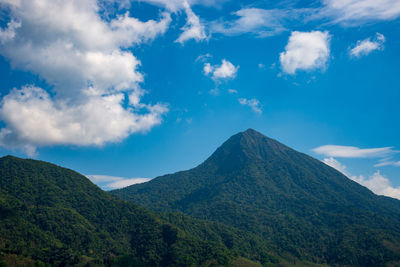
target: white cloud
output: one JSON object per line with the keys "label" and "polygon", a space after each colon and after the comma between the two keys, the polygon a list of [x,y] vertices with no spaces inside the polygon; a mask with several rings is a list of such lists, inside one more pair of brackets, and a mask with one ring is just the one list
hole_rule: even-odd
{"label": "white cloud", "polygon": [[187,1],[184,1],[183,3],[185,11],[187,17],[187,21],[184,27],[182,28],[183,32],[178,38],[176,41],[182,44],[188,40],[193,39],[197,41],[197,42],[203,40],[207,39],[207,36],[205,32],[205,26],[201,23],[200,19],[192,10],[190,6]]}
{"label": "white cloud", "polygon": [[205,63],[203,69],[203,71],[205,75],[209,75],[213,70],[213,68],[210,63]]}
{"label": "white cloud", "polygon": [[390,197],[400,199],[400,187],[393,187],[391,183],[387,178],[380,174],[379,170],[374,173],[368,180],[362,175],[356,176],[352,175],[347,171],[347,167],[335,159],[331,157],[332,158],[327,158],[323,159],[323,162],[339,171],[352,180],[366,187],[376,194],[379,195],[389,196]]}
{"label": "white cloud", "polygon": [[153,126],[161,122],[161,116],[167,109],[161,105],[147,106],[149,113],[142,115],[135,114],[132,109],[124,109],[122,105],[124,98],[123,93],[104,96],[92,96],[80,104],[69,105],[63,102],[54,102],[45,90],[35,87],[24,87],[19,90],[15,89],[2,100],[0,112],[0,116],[6,122],[7,127],[0,130],[0,145],[7,147],[16,147],[23,145],[33,144],[37,146],[60,145],[72,144],[77,145],[102,145],[107,142],[118,142],[133,132],[149,130]]}
{"label": "white cloud", "polygon": [[110,190],[117,189],[129,186],[134,184],[138,184],[147,182],[151,180],[152,179],[146,178],[127,178],[114,176],[100,175],[87,175],[87,176],[91,181],[99,186],[104,190]]}
{"label": "white cloud", "polygon": [[[229,79],[233,79],[236,77],[239,66],[235,66],[230,62],[224,59],[223,59],[220,65],[212,65],[206,61],[203,66],[203,74],[212,78],[214,82],[216,87],[210,90],[209,93],[212,95],[216,96],[220,94],[220,90],[218,86],[223,82]],[[230,89],[227,92],[231,94],[237,92],[236,90]]]}
{"label": "white cloud", "polygon": [[239,98],[238,100],[241,105],[246,105],[250,107],[254,112],[261,114],[262,112],[261,106],[259,100],[258,100],[254,98],[253,99]]}
{"label": "white cloud", "polygon": [[348,172],[347,171],[347,167],[332,157],[328,158],[324,158],[323,161],[324,163],[333,168],[339,171],[345,175],[349,177],[350,176]]}
{"label": "white cloud", "polygon": [[358,41],[356,45],[350,50],[350,55],[357,58],[363,56],[367,55],[373,51],[376,50],[383,50],[384,48],[383,43],[384,45],[385,39],[384,35],[377,33],[375,37],[371,41],[371,38],[368,38],[361,41]]}
{"label": "white cloud", "polygon": [[159,35],[165,33],[168,28],[171,21],[170,14],[166,12],[162,13],[162,17],[159,21],[151,20],[144,22],[141,21],[136,18],[129,16],[129,11],[122,16],[118,16],[115,20],[112,20],[110,24],[111,28],[114,32],[115,38],[119,41],[121,45],[128,46],[139,43],[149,41],[155,39]]}
{"label": "white cloud", "polygon": [[353,176],[352,175],[351,179],[368,188],[376,194],[379,195],[389,196],[390,197],[400,199],[400,187],[393,187],[390,181],[379,172],[381,171],[377,170],[369,179],[366,179],[362,176],[357,177]]}
{"label": "white cloud", "polygon": [[11,13],[22,25],[15,30],[15,37],[0,47],[0,53],[9,59],[14,67],[38,73],[50,83],[55,85],[55,89],[65,94],[68,90],[69,95],[74,95],[89,83],[101,93],[106,93],[107,89],[114,88],[118,90],[130,88],[143,80],[142,74],[136,70],[141,63],[131,52],[121,51],[120,47],[127,47],[134,43],[145,41],[153,39],[156,35],[164,33],[171,18],[167,14],[158,22],[153,21],[141,22],[126,15],[115,19],[108,24],[101,20],[95,0],[81,1],[35,1],[21,0],[21,5],[11,8]]}
{"label": "white cloud", "polygon": [[[183,3],[185,1],[181,0],[137,0],[141,2],[146,2],[150,4],[158,6],[163,7],[168,10],[174,12],[176,12],[184,8]],[[131,0],[126,0],[129,1]]]}
{"label": "white cloud", "polygon": [[330,54],[330,36],[328,32],[315,31],[307,32],[299,32],[295,31],[292,32],[284,52],[280,53],[280,63],[284,72],[290,74],[295,74],[297,70],[312,70],[320,68],[325,68]]}
{"label": "white cloud", "polygon": [[236,77],[237,72],[239,68],[239,66],[235,66],[230,62],[224,59],[223,59],[220,65],[213,65],[213,66],[209,63],[205,63],[203,69],[204,73],[207,75],[212,74],[212,78],[215,80],[232,79]]}
{"label": "white cloud", "polygon": [[239,92],[237,90],[233,89],[228,89],[228,93],[231,94],[236,94]]}
{"label": "white cloud", "polygon": [[327,16],[331,16],[335,18],[335,22],[338,22],[351,25],[352,24],[357,24],[373,20],[392,20],[400,17],[400,1],[396,0],[324,0],[323,2],[325,7],[321,11],[322,15]]}
{"label": "white cloud", "polygon": [[372,148],[366,149],[362,149],[357,147],[349,146],[328,145],[324,145],[313,149],[315,153],[330,157],[356,158],[369,158],[384,157],[388,155],[397,152],[392,149],[394,147]]}
{"label": "white cloud", "polygon": [[378,163],[374,165],[374,167],[391,166],[400,167],[400,161],[394,161],[385,159],[383,160]]}
{"label": "white cloud", "polygon": [[224,59],[222,60],[222,64],[216,67],[215,68],[213,72],[213,78],[218,79],[224,79],[231,78],[235,78],[237,72],[239,67],[234,66],[232,63]]}
{"label": "white cloud", "polygon": [[8,23],[7,22],[7,26],[5,29],[1,29],[0,27],[0,44],[2,44],[13,39],[15,36],[15,30],[20,27],[21,27],[21,23],[14,20],[13,20]]}
{"label": "white cloud", "polygon": [[210,7],[214,7],[219,8],[225,3],[230,1],[232,0],[192,0],[188,2],[193,5],[201,5]]}
{"label": "white cloud", "polygon": [[270,10],[255,8],[245,8],[232,13],[239,18],[237,20],[231,21],[213,22],[211,25],[211,33],[219,33],[230,36],[243,34],[246,33],[250,33],[254,34],[259,37],[265,37],[277,34],[287,29],[282,25],[282,21],[288,17],[289,11],[285,10],[281,10],[275,9]]}
{"label": "white cloud", "polygon": [[108,184],[107,185],[108,188],[113,189],[117,189],[129,186],[134,184],[138,184],[147,182],[151,180],[152,179],[146,178],[128,178],[130,179],[125,179],[118,181],[112,182]]}
{"label": "white cloud", "polygon": [[277,35],[287,30],[285,24],[294,24],[296,20],[300,20],[312,11],[311,9],[303,8],[294,9],[290,8],[282,9],[272,9],[250,8],[243,8],[231,14],[237,17],[235,20],[221,20],[210,22],[210,29],[211,33],[217,33],[232,36],[249,33],[261,38]]}
{"label": "white cloud", "polygon": [[195,62],[203,62],[207,61],[207,59],[212,57],[212,55],[208,53],[200,55],[196,58]]}
{"label": "white cloud", "polygon": [[[186,2],[190,5],[196,5],[219,7],[224,3],[229,1],[231,0],[186,0],[188,1],[180,0],[140,0],[138,1],[145,2],[150,3],[150,4],[163,7],[173,12],[176,12],[180,10],[185,8],[185,2]],[[124,1],[128,1],[130,0],[126,0]]]}
{"label": "white cloud", "polygon": [[[138,86],[143,80],[143,74],[138,71],[141,62],[130,52],[124,49],[135,44],[152,40],[166,31],[171,20],[169,13],[163,13],[159,21],[142,22],[126,14],[108,22],[103,21],[98,13],[99,9],[96,0],[78,1],[41,1],[21,0],[7,4],[12,20],[6,29],[1,31],[0,53],[8,59],[14,68],[18,68],[38,74],[53,86],[53,94],[31,85],[13,90],[0,101],[0,117],[7,124],[0,132],[0,145],[10,148],[18,147],[27,149],[32,153],[37,146],[65,144],[82,145],[101,145],[108,142],[116,142],[135,132],[148,130],[153,126],[161,122],[161,115],[168,110],[164,105],[141,104],[140,100],[145,91]],[[137,101],[128,103],[127,98]]]}

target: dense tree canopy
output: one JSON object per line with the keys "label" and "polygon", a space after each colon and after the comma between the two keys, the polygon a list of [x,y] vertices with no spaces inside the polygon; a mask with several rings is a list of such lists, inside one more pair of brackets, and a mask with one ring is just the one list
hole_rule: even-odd
{"label": "dense tree canopy", "polygon": [[18,159],[9,156],[0,159],[0,258],[12,265],[36,263],[48,263],[56,265],[70,265],[90,263],[97,265],[111,265],[128,263],[138,265],[167,266],[227,264],[233,256],[226,247],[216,239],[208,241],[190,235],[148,211],[134,204],[116,199],[94,185],[85,177],[73,171],[40,161]]}
{"label": "dense tree canopy", "polygon": [[303,260],[321,263],[360,266],[377,266],[392,262],[400,262],[400,201],[377,195],[349,179],[334,169],[313,158],[292,149],[253,130],[249,129],[232,137],[221,146],[205,162],[193,169],[159,177],[147,183],[130,186],[110,193],[157,211],[179,211],[196,218],[219,222],[258,235],[275,253],[284,257],[288,254]]}

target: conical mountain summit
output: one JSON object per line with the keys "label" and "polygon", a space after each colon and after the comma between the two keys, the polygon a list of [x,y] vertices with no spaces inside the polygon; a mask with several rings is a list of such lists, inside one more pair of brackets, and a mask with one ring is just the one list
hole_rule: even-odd
{"label": "conical mountain summit", "polygon": [[278,253],[288,253],[297,257],[315,262],[344,265],[377,266],[387,261],[400,259],[400,251],[393,248],[400,247],[400,201],[374,194],[369,190],[346,177],[341,173],[318,160],[288,147],[252,129],[248,129],[231,137],[225,142],[203,163],[192,169],[158,177],[149,182],[110,192],[119,197],[158,211],[179,211],[196,218],[215,221],[257,234],[276,245]]}

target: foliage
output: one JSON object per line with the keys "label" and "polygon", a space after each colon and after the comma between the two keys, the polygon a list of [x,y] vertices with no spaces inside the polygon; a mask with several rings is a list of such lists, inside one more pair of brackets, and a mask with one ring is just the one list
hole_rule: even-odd
{"label": "foliage", "polygon": [[[263,244],[268,247],[267,251],[283,258],[291,258],[335,265],[368,266],[379,266],[400,260],[400,251],[396,248],[400,247],[400,201],[385,197],[374,195],[371,191],[352,181],[337,171],[319,161],[264,136],[250,129],[233,136],[214,152],[205,162],[193,169],[159,177],[143,184],[135,185],[123,189],[112,191],[111,194],[154,210],[166,212],[179,211],[196,218],[221,223],[258,236],[257,249]],[[236,251],[245,252],[252,251],[251,242],[245,244],[243,239]],[[232,248],[227,237],[223,242],[227,247]],[[185,225],[175,221],[179,225]]]}
{"label": "foliage", "polygon": [[219,265],[227,265],[231,258],[231,254],[223,244],[204,240],[190,235],[171,224],[162,220],[155,214],[133,204],[115,198],[95,186],[85,177],[73,171],[40,161],[28,160],[8,156],[0,159],[0,264],[19,265],[30,265],[34,263],[39,266],[45,264],[57,265],[118,266],[198,266],[214,264]]}

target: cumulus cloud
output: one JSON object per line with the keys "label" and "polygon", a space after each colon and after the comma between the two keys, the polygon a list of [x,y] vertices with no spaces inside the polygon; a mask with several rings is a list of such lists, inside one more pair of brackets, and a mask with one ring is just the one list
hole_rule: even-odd
{"label": "cumulus cloud", "polygon": [[246,105],[250,107],[254,112],[261,114],[262,112],[261,106],[259,100],[255,99],[257,98],[249,99],[243,98],[239,98],[238,100],[241,105]]}
{"label": "cumulus cloud", "polygon": [[166,111],[164,106],[160,105],[148,106],[149,113],[141,115],[135,113],[130,109],[123,109],[124,96],[121,92],[104,96],[92,96],[83,102],[70,105],[62,101],[53,101],[48,93],[40,88],[27,86],[20,89],[14,89],[11,93],[4,97],[1,103],[0,115],[8,126],[0,130],[0,144],[5,147],[15,147],[33,144],[37,146],[60,145],[72,144],[77,145],[102,145],[107,142],[119,141],[128,136],[131,132],[149,130],[153,125],[161,123],[161,115]]}
{"label": "cumulus cloud", "polygon": [[394,198],[400,199],[400,187],[393,187],[390,181],[379,172],[381,171],[377,170],[369,179],[367,179],[362,176],[357,177],[355,176],[350,177],[355,181],[364,186],[368,188],[376,194],[381,195],[388,196]]}
{"label": "cumulus cloud", "polygon": [[330,36],[328,32],[315,31],[307,32],[301,32],[295,31],[292,32],[284,52],[280,53],[280,61],[282,69],[285,73],[291,74],[295,74],[297,70],[307,70],[307,71],[321,68],[325,68],[330,54]]}
{"label": "cumulus cloud", "polygon": [[204,74],[207,75],[212,75],[213,80],[218,80],[231,79],[235,78],[238,70],[240,66],[235,66],[230,62],[224,59],[223,59],[220,65],[212,65],[209,63],[205,63],[203,69]]}
{"label": "cumulus cloud", "polygon": [[228,89],[228,93],[231,94],[236,94],[239,92],[237,90],[233,89]]}
{"label": "cumulus cloud", "polygon": [[358,183],[366,187],[376,194],[378,195],[382,195],[394,198],[400,199],[400,187],[393,187],[389,179],[385,177],[381,174],[379,170],[374,173],[369,179],[366,178],[362,175],[356,176],[352,175],[347,171],[347,167],[335,159],[331,157],[332,158],[327,158],[323,159],[323,162],[339,171],[349,178]]}
{"label": "cumulus cloud", "polygon": [[214,68],[213,74],[213,78],[218,79],[222,79],[233,78],[235,77],[239,67],[234,66],[232,63],[224,59],[222,60],[222,64]]}
{"label": "cumulus cloud", "polygon": [[361,41],[357,41],[357,43],[350,51],[350,56],[358,58],[362,56],[363,56],[367,55],[373,51],[378,50],[383,50],[384,46],[385,38],[383,34],[377,33],[375,37],[373,38],[368,38]]}
{"label": "cumulus cloud", "polygon": [[152,40],[166,31],[171,20],[169,13],[163,13],[159,21],[152,20],[141,22],[127,13],[108,22],[103,21],[100,16],[98,3],[94,0],[82,1],[39,1],[23,0],[11,2],[0,0],[10,11],[12,19],[7,28],[1,30],[0,54],[7,58],[14,68],[18,68],[38,74],[54,87],[51,94],[40,88],[29,85],[13,90],[0,101],[0,117],[7,125],[0,130],[0,145],[10,148],[20,147],[32,152],[38,146],[65,144],[82,145],[101,145],[108,142],[116,142],[137,131],[144,131],[161,122],[161,117],[168,109],[162,104],[153,105],[140,103],[140,99],[145,92],[139,85],[143,80],[143,74],[139,71],[140,61],[130,52],[125,49],[135,44]]}
{"label": "cumulus cloud", "polygon": [[185,25],[182,29],[183,31],[176,41],[182,44],[187,41],[191,39],[193,39],[197,41],[199,41],[207,39],[207,36],[205,32],[205,26],[201,23],[200,19],[192,10],[188,2],[184,1],[183,3],[185,12],[187,17],[187,21]]}
{"label": "cumulus cloud", "polygon": [[323,0],[324,7],[321,11],[322,16],[329,16],[334,17],[335,22],[338,22],[351,25],[352,23],[357,25],[361,23],[373,20],[392,20],[400,17],[400,2],[396,0],[329,0]]}
{"label": "cumulus cloud", "polygon": [[127,178],[114,176],[100,175],[87,175],[87,176],[91,181],[99,186],[104,190],[112,190],[121,188],[136,184],[144,183],[149,181],[152,179],[146,178]]}
{"label": "cumulus cloud", "polygon": [[324,145],[313,149],[315,153],[330,157],[356,158],[369,158],[384,157],[397,152],[393,150],[393,147],[374,148],[362,149],[357,147],[351,146],[328,145]]}

